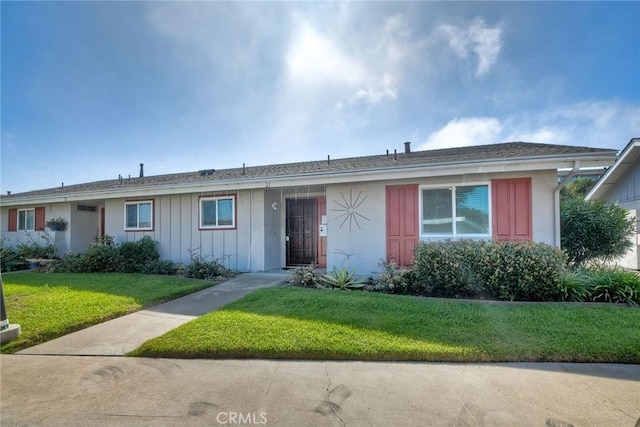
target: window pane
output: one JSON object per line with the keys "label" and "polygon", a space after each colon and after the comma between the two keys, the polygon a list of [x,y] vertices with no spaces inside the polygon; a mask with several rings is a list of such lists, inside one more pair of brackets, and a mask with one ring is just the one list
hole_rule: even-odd
{"label": "window pane", "polygon": [[483,185],[477,186],[462,186],[456,188],[456,234],[489,234],[489,211],[488,186]]}
{"label": "window pane", "polygon": [[138,220],[137,222],[138,214],[137,216],[138,206],[135,204],[128,204],[130,205],[126,205],[126,228],[137,228],[138,226]]}
{"label": "window pane", "polygon": [[452,189],[435,189],[433,190],[423,190],[423,219],[422,234],[450,235],[453,233],[452,214]]}
{"label": "window pane", "polygon": [[26,230],[26,211],[18,211],[18,230]]}
{"label": "window pane", "polygon": [[34,230],[35,228],[35,211],[33,210],[29,210],[27,211],[26,212],[26,230]]}
{"label": "window pane", "polygon": [[202,220],[202,226],[216,226],[216,200],[204,200],[201,202],[202,210],[201,216]]}
{"label": "window pane", "polygon": [[218,202],[218,226],[233,226],[233,199],[220,199]]}
{"label": "window pane", "polygon": [[151,217],[152,215],[151,203],[142,203],[138,205],[139,207],[139,228],[152,228],[151,222],[152,223]]}

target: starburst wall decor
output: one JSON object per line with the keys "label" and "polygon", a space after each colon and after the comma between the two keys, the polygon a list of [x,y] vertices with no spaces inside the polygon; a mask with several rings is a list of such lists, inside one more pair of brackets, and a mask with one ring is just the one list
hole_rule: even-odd
{"label": "starburst wall decor", "polygon": [[364,220],[369,221],[369,219],[357,211],[368,197],[366,195],[362,196],[362,191],[359,191],[354,201],[353,193],[353,189],[349,189],[349,196],[348,201],[343,192],[339,192],[342,198],[342,201],[337,200],[333,200],[333,202],[340,207],[332,210],[332,211],[341,213],[335,218],[336,220],[343,219],[339,227],[341,229],[348,223],[348,229],[351,233],[354,224],[360,230],[362,229],[359,220]]}

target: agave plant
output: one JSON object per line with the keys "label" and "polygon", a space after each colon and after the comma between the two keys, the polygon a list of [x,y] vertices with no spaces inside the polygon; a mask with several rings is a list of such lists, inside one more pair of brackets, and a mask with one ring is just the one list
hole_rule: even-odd
{"label": "agave plant", "polygon": [[363,288],[366,284],[361,280],[354,278],[355,274],[355,271],[348,271],[346,265],[339,269],[334,265],[333,271],[320,277],[320,282],[328,286],[344,290]]}

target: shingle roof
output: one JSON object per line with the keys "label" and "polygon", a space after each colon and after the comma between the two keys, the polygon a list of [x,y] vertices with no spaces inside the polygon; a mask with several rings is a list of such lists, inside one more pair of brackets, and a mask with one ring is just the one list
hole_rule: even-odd
{"label": "shingle roof", "polygon": [[402,169],[406,167],[454,164],[508,159],[521,160],[539,158],[564,158],[572,156],[593,154],[610,155],[615,153],[608,149],[520,142],[507,143],[412,152],[407,155],[403,152],[369,156],[291,163],[201,171],[131,178],[116,179],[92,182],[7,195],[3,195],[2,199],[6,200],[16,197],[30,197],[60,195],[96,191],[142,188],[150,186],[164,185],[179,186],[183,184],[223,181],[238,181],[289,176],[302,176],[312,174],[324,174],[392,168]]}

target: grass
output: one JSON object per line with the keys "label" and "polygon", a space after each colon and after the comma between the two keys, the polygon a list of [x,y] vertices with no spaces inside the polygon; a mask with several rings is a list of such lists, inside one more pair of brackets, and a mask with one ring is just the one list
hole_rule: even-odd
{"label": "grass", "polygon": [[136,311],[160,302],[176,298],[210,286],[212,282],[172,277],[135,274],[112,274],[16,273],[3,276],[3,287],[9,321],[13,324],[20,324],[22,333],[17,339],[3,345],[0,349],[1,353],[11,353],[95,324]]}
{"label": "grass", "polygon": [[630,307],[557,303],[513,304],[490,304],[478,302],[449,301],[359,292],[320,291],[297,288],[272,288],[255,292],[218,311],[203,316],[143,345],[129,355],[136,356],[191,358],[235,358],[432,361],[461,362],[537,361],[640,363],[640,309]]}

